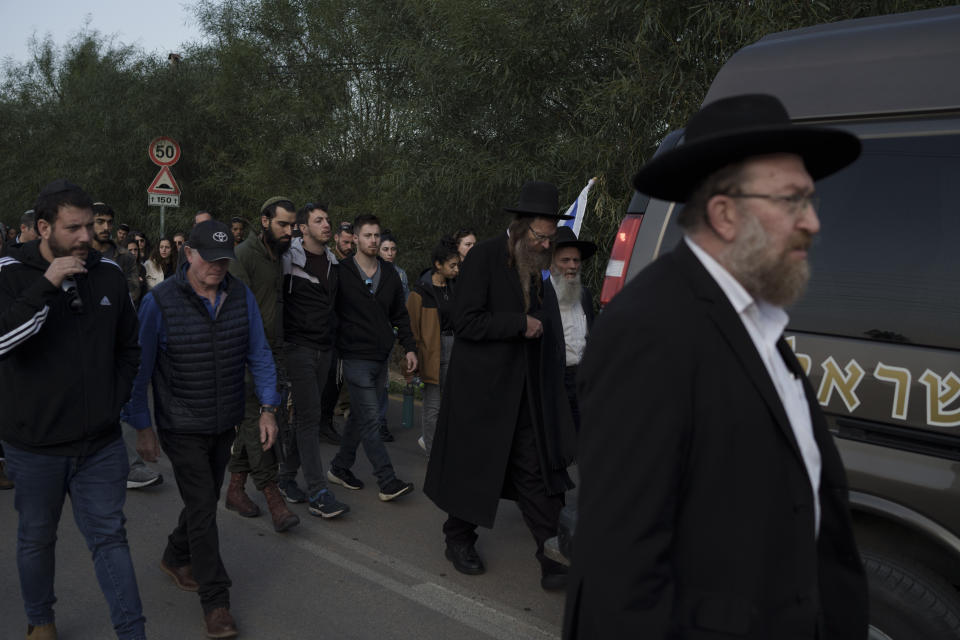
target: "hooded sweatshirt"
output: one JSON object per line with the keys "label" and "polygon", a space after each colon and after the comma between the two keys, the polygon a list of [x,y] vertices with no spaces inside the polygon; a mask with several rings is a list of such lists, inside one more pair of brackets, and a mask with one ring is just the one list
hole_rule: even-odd
{"label": "hooded sweatshirt", "polygon": [[44,276],[49,264],[39,251],[39,239],[13,250],[9,256],[0,259],[0,408],[0,437],[19,449],[49,455],[80,456],[90,455],[120,436],[119,412],[128,398],[139,363],[137,319],[121,267],[91,248],[85,263],[87,273],[74,276],[75,293],[51,284]]}

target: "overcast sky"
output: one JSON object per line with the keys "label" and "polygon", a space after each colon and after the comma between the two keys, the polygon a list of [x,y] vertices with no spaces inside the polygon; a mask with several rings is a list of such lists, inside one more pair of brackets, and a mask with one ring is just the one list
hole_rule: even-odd
{"label": "overcast sky", "polygon": [[28,41],[35,32],[39,40],[49,33],[59,48],[82,30],[89,15],[89,28],[114,39],[115,44],[133,44],[149,52],[156,52],[165,57],[170,51],[179,51],[181,43],[199,40],[200,35],[189,7],[195,3],[186,0],[0,0],[0,60],[10,57],[22,63],[29,57]]}

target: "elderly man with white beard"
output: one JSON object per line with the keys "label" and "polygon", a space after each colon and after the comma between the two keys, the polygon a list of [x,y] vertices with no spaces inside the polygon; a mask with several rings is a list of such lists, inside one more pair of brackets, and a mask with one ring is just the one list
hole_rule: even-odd
{"label": "elderly man with white beard", "polygon": [[581,283],[581,264],[594,255],[597,248],[593,242],[578,239],[571,227],[563,226],[558,228],[549,281],[555,292],[558,303],[565,363],[564,385],[570,405],[575,427],[578,433],[580,426],[580,415],[576,392],[576,379],[578,368],[594,318],[593,300],[591,291]]}

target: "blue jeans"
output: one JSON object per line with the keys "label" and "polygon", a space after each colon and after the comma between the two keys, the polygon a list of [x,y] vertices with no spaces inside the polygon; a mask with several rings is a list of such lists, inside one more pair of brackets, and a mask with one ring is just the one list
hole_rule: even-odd
{"label": "blue jeans", "polygon": [[356,459],[357,449],[362,441],[367,458],[373,467],[379,487],[382,488],[396,477],[388,452],[379,435],[379,396],[383,393],[387,372],[387,361],[380,362],[360,359],[343,359],[343,378],[348,387],[351,400],[351,411],[343,432],[339,451],[331,463],[331,467],[350,470]]}
{"label": "blue jeans", "polygon": [[74,519],[92,554],[96,576],[110,609],[111,621],[120,640],[138,640],[146,637],[144,627],[145,621],[125,531],[123,510],[129,466],[126,449],[120,437],[113,442],[87,457],[52,456],[27,452],[5,443],[8,474],[16,483],[14,505],[19,514],[17,560],[22,595],[29,625],[39,625],[53,622],[55,550],[58,525],[65,497],[70,494]]}

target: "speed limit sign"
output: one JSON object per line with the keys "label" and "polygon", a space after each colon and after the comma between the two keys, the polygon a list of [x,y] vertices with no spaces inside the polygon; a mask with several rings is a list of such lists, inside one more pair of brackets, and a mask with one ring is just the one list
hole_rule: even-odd
{"label": "speed limit sign", "polygon": [[152,162],[159,166],[171,166],[177,163],[181,154],[179,143],[168,137],[158,137],[150,142],[148,149],[148,153]]}

